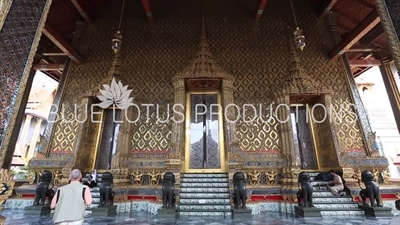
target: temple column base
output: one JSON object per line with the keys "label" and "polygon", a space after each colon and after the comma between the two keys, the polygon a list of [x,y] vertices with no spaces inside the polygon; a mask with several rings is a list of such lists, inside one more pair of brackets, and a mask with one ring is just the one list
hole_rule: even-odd
{"label": "temple column base", "polygon": [[177,209],[175,207],[167,208],[166,208],[163,207],[158,210],[157,218],[176,218],[177,216]]}
{"label": "temple column base", "polygon": [[392,208],[388,207],[372,207],[360,204],[359,203],[358,208],[359,208],[363,210],[366,217],[393,217],[392,210]]}
{"label": "temple column base", "polygon": [[235,219],[251,219],[252,217],[252,210],[248,208],[232,208],[232,218]]}
{"label": "temple column base", "polygon": [[92,213],[90,214],[94,217],[111,217],[116,216],[117,212],[117,206],[113,205],[112,206],[108,206],[92,208]]}
{"label": "temple column base", "polygon": [[310,207],[294,206],[295,214],[296,217],[306,218],[315,217],[320,217],[322,218],[321,210],[318,208],[314,207]]}
{"label": "temple column base", "polygon": [[51,212],[50,205],[40,205],[36,206],[32,205],[34,206],[29,206],[25,207],[24,214],[25,215],[34,215],[45,216],[50,215]]}

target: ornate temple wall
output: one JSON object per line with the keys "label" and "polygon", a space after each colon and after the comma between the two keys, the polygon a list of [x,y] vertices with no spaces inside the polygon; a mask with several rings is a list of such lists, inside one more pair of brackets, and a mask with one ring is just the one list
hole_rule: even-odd
{"label": "ornate temple wall", "polygon": [[1,5],[0,28],[0,38],[3,42],[0,46],[0,60],[1,64],[0,69],[0,87],[3,91],[0,94],[0,160],[2,168],[9,168],[13,157],[15,145],[17,143],[19,132],[24,114],[24,107],[28,99],[29,92],[33,79],[34,72],[30,69],[34,60],[34,56],[40,39],[40,34],[45,21],[51,0],[44,0],[32,1],[22,0],[20,1],[3,1]]}
{"label": "ornate temple wall", "polygon": [[[214,57],[226,71],[235,77],[234,103],[239,105],[252,104],[258,108],[258,104],[278,104],[277,97],[285,84],[285,78],[289,71],[290,53],[289,43],[292,39],[286,26],[291,26],[290,32],[294,31],[292,17],[265,16],[257,25],[252,18],[205,18],[207,35]],[[164,107],[168,104],[173,104],[174,98],[171,78],[186,67],[197,50],[201,32],[201,18],[186,18],[184,19],[160,19],[151,26],[146,20],[130,19],[123,22],[122,66],[124,77],[124,85],[129,85],[134,104],[157,104]],[[50,161],[31,160],[30,166],[55,167],[73,166],[78,149],[85,142],[78,136],[82,133],[83,126],[73,118],[83,113],[80,107],[88,102],[83,94],[90,90],[96,91],[101,87],[103,79],[107,76],[113,57],[111,46],[111,40],[118,26],[117,21],[98,20],[84,32],[80,45],[87,49],[85,65],[71,64],[62,97],[63,110],[59,107],[64,119],[55,123],[50,146],[46,154]],[[300,15],[299,26],[305,31],[307,46],[303,52],[297,52],[305,73],[312,77],[316,87],[329,90],[331,106],[339,111],[341,105],[353,103],[350,94],[344,66],[341,60],[330,62],[326,54],[333,46],[326,24],[312,15]],[[274,158],[273,164],[263,163],[264,167],[282,167],[284,162],[282,155],[283,147],[281,135],[282,128],[276,120],[261,124],[255,119],[252,123],[237,122],[238,149],[253,154],[246,154],[257,158],[251,164],[257,168],[257,159],[267,161]],[[150,120],[142,119],[130,125],[127,154],[128,159],[141,158],[162,158],[170,150],[171,123],[160,124],[151,115],[156,115],[154,106],[150,110]],[[365,157],[366,152],[359,123],[353,121],[352,115],[346,114],[341,121],[333,120],[334,133],[339,141],[335,147],[340,158]],[[164,166],[161,160],[157,165],[146,164],[142,166],[159,168]],[[143,165],[127,164],[132,170]],[[146,107],[142,107],[142,117],[146,111]]]}

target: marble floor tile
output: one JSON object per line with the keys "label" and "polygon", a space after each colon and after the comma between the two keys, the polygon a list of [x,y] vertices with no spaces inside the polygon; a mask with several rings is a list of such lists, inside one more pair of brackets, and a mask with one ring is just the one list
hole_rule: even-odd
{"label": "marble floor tile", "polygon": [[[93,224],[98,225],[116,225],[123,224],[146,225],[268,225],[335,225],[339,224],[348,225],[388,225],[393,218],[381,218],[377,219],[361,218],[318,218],[309,218],[305,219],[301,218],[295,218],[290,215],[283,215],[279,213],[273,213],[269,212],[255,216],[250,220],[233,220],[230,218],[192,218],[166,219],[161,219],[148,213],[121,213],[114,217],[93,218],[89,215],[85,220],[84,225],[89,225]],[[38,216],[23,216],[24,210],[4,210],[0,214],[6,218],[5,225],[49,225],[53,224],[50,216],[46,216],[42,217]]]}

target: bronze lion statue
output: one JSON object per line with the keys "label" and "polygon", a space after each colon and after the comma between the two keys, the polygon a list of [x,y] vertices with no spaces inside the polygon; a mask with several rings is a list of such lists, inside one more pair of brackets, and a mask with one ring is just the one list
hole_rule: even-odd
{"label": "bronze lion statue", "polygon": [[361,180],[365,185],[366,188],[361,190],[360,192],[360,196],[364,206],[369,206],[366,202],[366,198],[368,197],[369,198],[371,203],[371,207],[383,207],[380,197],[380,193],[378,184],[375,181],[373,174],[368,170],[366,170],[362,172],[361,176]]}
{"label": "bronze lion statue", "polygon": [[236,172],[233,176],[234,192],[232,196],[234,203],[234,208],[239,208],[241,202],[241,207],[244,208],[246,208],[246,202],[247,198],[246,189],[246,183],[247,183],[245,175],[244,176],[243,172]]}
{"label": "bronze lion statue", "polygon": [[106,172],[102,174],[100,188],[100,202],[99,206],[102,207],[106,205],[113,205],[115,193],[113,190],[113,176],[110,172]]}
{"label": "bronze lion statue", "polygon": [[34,201],[34,205],[44,205],[45,203],[45,198],[48,197],[49,199],[49,203],[51,202],[54,195],[54,191],[50,185],[51,182],[53,178],[53,174],[49,171],[48,170],[44,170],[41,174],[39,178],[39,183],[36,188],[36,192]]}
{"label": "bronze lion statue", "polygon": [[[309,207],[314,207],[312,199],[313,191],[313,189],[311,183],[310,177],[308,173],[303,171],[304,172],[300,172],[298,176],[298,182],[299,190],[297,193],[298,206]],[[301,199],[303,199],[303,202],[305,203],[302,203]]]}
{"label": "bronze lion statue", "polygon": [[175,175],[171,172],[166,172],[163,177],[162,194],[163,203],[163,207],[167,208],[171,208],[175,207],[175,199],[176,199],[174,190],[175,180]]}

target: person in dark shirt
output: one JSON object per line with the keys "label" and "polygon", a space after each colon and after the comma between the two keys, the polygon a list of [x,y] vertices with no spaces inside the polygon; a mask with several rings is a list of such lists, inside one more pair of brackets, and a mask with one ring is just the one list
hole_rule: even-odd
{"label": "person in dark shirt", "polygon": [[91,188],[95,187],[97,184],[97,173],[96,169],[93,169],[91,175],[90,173],[89,181],[88,179],[85,183],[84,181],[84,185],[86,185]]}

